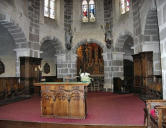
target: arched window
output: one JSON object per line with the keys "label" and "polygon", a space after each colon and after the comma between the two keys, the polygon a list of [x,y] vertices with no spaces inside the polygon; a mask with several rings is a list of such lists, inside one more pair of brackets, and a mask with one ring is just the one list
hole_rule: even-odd
{"label": "arched window", "polygon": [[96,20],[95,16],[96,16],[95,4],[94,0],[82,0],[82,22],[95,22]]}
{"label": "arched window", "polygon": [[130,0],[120,0],[120,4],[121,14],[124,14],[130,10]]}
{"label": "arched window", "polygon": [[44,0],[44,16],[47,17],[52,18],[50,19],[55,19],[55,0]]}

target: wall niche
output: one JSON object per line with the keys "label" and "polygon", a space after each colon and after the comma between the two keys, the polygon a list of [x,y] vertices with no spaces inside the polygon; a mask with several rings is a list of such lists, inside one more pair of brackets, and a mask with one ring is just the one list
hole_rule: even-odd
{"label": "wall niche", "polygon": [[4,73],[5,71],[5,66],[1,60],[0,62],[0,74]]}

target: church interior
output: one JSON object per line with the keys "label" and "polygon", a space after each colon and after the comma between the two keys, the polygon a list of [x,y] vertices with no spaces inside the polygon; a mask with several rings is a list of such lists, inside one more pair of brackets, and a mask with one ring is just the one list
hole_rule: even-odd
{"label": "church interior", "polygon": [[0,128],[22,128],[23,125],[26,128],[86,128],[151,128],[166,128],[166,0],[0,0]]}

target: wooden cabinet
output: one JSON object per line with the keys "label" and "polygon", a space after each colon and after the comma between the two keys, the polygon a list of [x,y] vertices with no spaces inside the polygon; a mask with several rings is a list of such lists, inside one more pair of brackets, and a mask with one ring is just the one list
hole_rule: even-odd
{"label": "wooden cabinet", "polygon": [[153,79],[153,52],[141,52],[141,53],[134,55],[133,54],[134,70],[134,85],[135,91],[140,91],[138,92],[146,91],[146,87],[150,84]]}
{"label": "wooden cabinet", "polygon": [[39,67],[41,63],[41,59],[40,58],[28,57],[20,57],[20,82],[23,86],[24,84],[25,90],[25,94],[30,94],[34,93],[34,88],[33,83],[39,82],[40,81],[41,73],[39,69],[40,69]]}
{"label": "wooden cabinet", "polygon": [[69,118],[80,119],[85,119],[86,115],[86,94],[85,96],[86,91],[85,86],[88,86],[89,84],[90,83],[74,82],[43,82],[41,83],[36,83],[33,85],[37,86],[41,86],[41,112],[42,116],[47,117]]}

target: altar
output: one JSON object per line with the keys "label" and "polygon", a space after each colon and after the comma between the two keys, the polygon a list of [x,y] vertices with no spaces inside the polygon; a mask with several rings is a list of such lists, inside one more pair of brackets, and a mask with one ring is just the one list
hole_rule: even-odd
{"label": "altar", "polygon": [[41,116],[46,117],[67,118],[78,119],[85,119],[86,117],[86,89],[84,88],[90,84],[87,82],[42,82],[40,83],[35,83],[34,86],[41,86]]}

